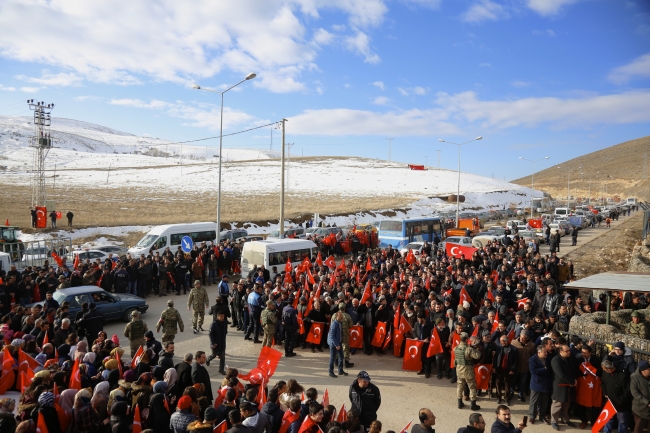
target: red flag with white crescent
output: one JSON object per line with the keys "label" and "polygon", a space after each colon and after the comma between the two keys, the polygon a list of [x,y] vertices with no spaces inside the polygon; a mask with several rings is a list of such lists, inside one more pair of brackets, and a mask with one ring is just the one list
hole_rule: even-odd
{"label": "red flag with white crescent", "polygon": [[363,295],[361,300],[361,304],[364,305],[367,300],[372,300],[372,292],[371,287],[370,280],[368,280],[365,287]]}
{"label": "red flag with white crescent", "polygon": [[134,433],[141,433],[142,431],[141,417],[140,410],[140,405],[136,405],[136,410],[135,408],[133,423],[131,432]]}
{"label": "red flag with white crescent", "polygon": [[372,270],[372,265],[370,259],[370,257],[368,257],[366,265],[366,271],[368,271]]}
{"label": "red flag with white crescent", "polygon": [[528,298],[523,298],[519,300],[517,300],[517,311],[522,310],[527,302],[528,302]]}
{"label": "red flag with white crescent", "polygon": [[488,364],[478,364],[474,366],[474,370],[476,381],[476,386],[477,390],[488,390],[489,386],[492,369],[492,365]]}
{"label": "red flag with white crescent", "polygon": [[446,243],[446,254],[451,257],[458,258],[464,258],[469,260],[478,249],[473,247],[467,247],[455,244]]}
{"label": "red flag with white crescent", "polygon": [[72,372],[69,383],[69,387],[70,389],[74,389],[81,390],[82,385],[81,382],[81,375],[79,367],[79,358],[77,358],[74,363],[73,365]]}
{"label": "red flag with white crescent", "polygon": [[609,399],[608,399],[602,411],[596,421],[592,427],[592,433],[597,433],[601,431],[613,416],[617,414],[617,412],[615,408]]}
{"label": "red flag with white crescent", "polygon": [[334,257],[330,255],[323,263],[331,269],[335,269],[336,267],[336,263]]}
{"label": "red flag with white crescent", "polygon": [[327,388],[326,388],[323,395],[322,404],[326,409],[328,405],[329,407],[329,394]]}
{"label": "red flag with white crescent", "polygon": [[438,354],[443,353],[443,348],[442,343],[440,339],[437,326],[434,326],[431,334],[430,341],[427,353],[427,357],[431,357]]}
{"label": "red flag with white crescent", "polygon": [[324,262],[323,261],[322,256],[320,252],[319,251],[316,260],[316,264],[320,267],[322,267]]}
{"label": "red flag with white crescent", "polygon": [[379,321],[376,328],[375,333],[372,340],[371,345],[377,347],[382,347],[384,340],[386,336],[386,323],[384,322]]}
{"label": "red flag with white crescent", "polygon": [[411,371],[418,371],[422,369],[421,351],[424,341],[413,339],[406,339],[405,349],[402,370]]}
{"label": "red flag with white crescent", "polygon": [[461,289],[460,298],[459,296],[460,304],[461,305],[466,301],[471,304],[473,302],[471,298],[465,289],[464,285]]}
{"label": "red flag with white crescent", "polygon": [[317,345],[321,343],[322,335],[324,331],[324,323],[320,322],[312,322],[312,324],[308,335],[307,336],[305,341],[309,343],[317,344]]}
{"label": "red flag with white crescent", "polygon": [[348,420],[346,408],[345,410],[345,404],[343,404],[337,415],[337,422],[342,423]]}
{"label": "red flag with white crescent", "polygon": [[498,310],[495,314],[495,316],[492,327],[491,332],[492,333],[496,332],[497,328],[498,330],[499,320],[499,315]]}
{"label": "red flag with white crescent", "polygon": [[362,325],[353,325],[350,329],[350,348],[359,349],[363,349],[363,334],[364,330]]}
{"label": "red flag with white crescent", "polygon": [[460,335],[453,331],[452,336],[452,344],[451,349],[450,364],[450,368],[455,368],[455,357],[454,350],[456,347],[460,342]]}

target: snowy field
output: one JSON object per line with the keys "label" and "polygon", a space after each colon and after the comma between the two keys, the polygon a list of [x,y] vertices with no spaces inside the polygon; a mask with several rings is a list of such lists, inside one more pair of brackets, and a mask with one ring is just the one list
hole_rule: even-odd
{"label": "snowy field", "polygon": [[[56,187],[73,190],[84,188],[99,188],[117,191],[138,191],[139,200],[148,200],[147,191],[160,191],[160,179],[174,179],[174,194],[202,195],[215,192],[218,168],[218,156],[213,147],[180,145],[156,138],[138,136],[81,121],[55,118],[50,132],[56,143],[46,159],[46,184],[53,182],[56,168]],[[441,199],[457,192],[457,171],[429,168],[424,171],[412,171],[403,163],[361,158],[326,157],[292,158],[288,164],[285,178],[287,193],[305,197],[305,213],[309,212],[309,201],[322,196],[336,196],[354,198],[390,197],[400,199],[407,205],[400,209],[372,209],[347,215],[326,217],[326,222],[342,226],[382,219],[382,213],[394,212],[399,216],[416,217],[454,209],[455,206]],[[225,195],[253,198],[257,195],[280,193],[280,163],[277,153],[258,149],[224,149],[222,187]],[[4,186],[14,185],[26,187],[30,185],[34,150],[29,147],[29,137],[34,135],[30,117],[0,117],[0,177]],[[461,207],[474,210],[528,205],[533,191],[529,188],[469,173],[461,173],[460,191],[467,198]],[[80,231],[60,234],[79,238],[110,233],[110,229],[98,227],[91,234]],[[266,233],[276,228],[278,224],[263,226],[245,224],[251,234]],[[134,231],[129,226],[120,226],[121,232]],[[143,231],[146,227],[138,226],[135,231]]]}

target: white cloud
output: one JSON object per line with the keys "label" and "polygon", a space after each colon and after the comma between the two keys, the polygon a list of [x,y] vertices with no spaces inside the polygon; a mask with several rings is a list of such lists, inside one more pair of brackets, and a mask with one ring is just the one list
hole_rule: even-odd
{"label": "white cloud", "polygon": [[399,87],[398,89],[397,87],[398,92],[403,96],[408,96],[409,94],[408,90],[407,90],[403,88]]}
{"label": "white cloud", "polygon": [[59,86],[63,87],[79,85],[83,80],[83,78],[76,74],[72,73],[64,73],[52,74],[47,70],[43,70],[41,76],[42,77],[28,77],[24,75],[18,75],[14,77],[20,80],[38,84],[45,86]]}
{"label": "white cloud", "polygon": [[412,89],[414,94],[419,95],[425,95],[428,91],[429,90],[422,87],[418,86]]}
{"label": "white cloud", "polygon": [[376,81],[372,83],[371,84],[377,87],[382,90],[385,90],[385,86],[383,82],[381,81]]}
{"label": "white cloud", "polygon": [[379,63],[381,60],[379,56],[371,51],[369,44],[370,44],[370,40],[368,36],[363,32],[357,31],[355,35],[345,38],[345,45],[350,51],[355,52],[365,57],[364,62],[374,64]]}
{"label": "white cloud", "polygon": [[401,87],[397,88],[398,92],[403,96],[407,96],[412,94],[419,95],[423,95],[427,94],[429,90],[428,88],[424,88],[420,86],[415,86],[417,87],[407,88],[403,88]]}
{"label": "white cloud", "polygon": [[436,102],[457,119],[472,122],[481,122],[481,127],[490,127],[507,128],[521,126],[531,127],[541,124],[548,124],[558,128],[579,127],[586,127],[597,124],[606,123],[624,124],[650,121],[650,90],[644,90],[617,94],[593,96],[576,99],[565,99],[549,97],[498,101],[480,101],[475,92],[465,92],[453,95],[440,93]]}
{"label": "white cloud", "polygon": [[579,0],[527,0],[527,5],[528,7],[541,15],[545,16],[554,15],[560,12],[563,7],[569,5],[576,3]]}
{"label": "white cloud", "polygon": [[99,101],[103,100],[102,98],[90,95],[82,95],[74,98],[74,100],[78,102],[93,101]]}
{"label": "white cloud", "polygon": [[[204,103],[192,105],[181,101],[169,102],[158,100],[153,100],[146,102],[139,99],[134,99],[127,98],[123,99],[111,99],[108,104],[127,107],[158,110],[163,112],[172,117],[183,119],[189,121],[183,125],[209,129],[213,131],[218,131],[220,123],[220,106],[212,104],[206,104]],[[270,122],[264,120],[260,120],[242,111],[224,107],[224,130],[232,130],[235,126],[248,125],[259,125]]]}
{"label": "white cloud", "polygon": [[431,9],[435,9],[439,8],[441,1],[442,0],[399,0],[403,3],[408,5],[427,8]]}
{"label": "white cloud", "polygon": [[608,79],[612,82],[618,84],[624,84],[636,77],[650,77],[650,52],[637,58],[630,63],[616,68],[610,72]]}
{"label": "white cloud", "polygon": [[480,62],[479,67],[489,68],[492,68],[492,64],[491,63],[483,62],[485,63],[481,63]]}
{"label": "white cloud", "polygon": [[[232,1],[195,0],[191,7],[175,0],[158,0],[153,8],[149,3],[118,0],[96,4],[90,2],[26,0],[5,0],[0,3],[0,56],[22,62],[36,62],[66,71],[49,77],[33,78],[47,85],[71,85],[78,82],[77,77],[96,82],[125,85],[138,84],[148,80],[186,83],[216,76],[226,70],[238,77],[253,71],[260,77],[252,85],[276,92],[304,91],[306,86],[303,82],[305,72],[317,70],[318,46],[333,42],[333,36],[327,31],[317,31],[312,40],[307,37],[309,24],[317,19],[321,10],[343,13],[349,23],[338,25],[347,46],[370,63],[378,63],[379,57],[371,51],[367,29],[381,24],[388,10],[384,0],[349,1],[345,0],[266,0],[262,2],[252,0]],[[30,26],[25,25],[25,16],[29,16]]]}
{"label": "white cloud", "polygon": [[466,12],[461,15],[461,19],[466,22],[473,23],[477,23],[485,21],[493,21],[504,18],[507,18],[509,15],[503,6],[490,0],[480,0],[473,4]]}
{"label": "white cloud", "polygon": [[0,84],[0,90],[3,91],[12,91],[12,92],[16,90],[15,87],[7,87],[3,85]]}
{"label": "white cloud", "polygon": [[650,89],[619,94],[601,95],[570,99],[554,98],[526,98],[515,100],[501,100],[481,101],[475,92],[466,92],[450,95],[443,93],[438,94],[435,107],[428,109],[399,110],[384,112],[340,108],[336,109],[308,110],[290,118],[291,133],[299,135],[320,135],[333,136],[356,135],[371,135],[384,136],[388,134],[408,136],[438,136],[442,134],[457,135],[468,129],[487,128],[535,127],[540,125],[556,128],[588,128],[594,125],[607,124],[621,124],[650,122]]}
{"label": "white cloud", "polygon": [[545,30],[533,30],[532,33],[534,35],[539,35],[552,37],[556,37],[556,33],[551,29],[547,29]]}
{"label": "white cloud", "polygon": [[26,93],[37,93],[37,92],[42,89],[39,87],[21,87],[20,90]]}
{"label": "white cloud", "polygon": [[376,97],[373,101],[373,104],[378,105],[386,105],[390,100],[390,99],[384,96],[378,96],[380,97]]}
{"label": "white cloud", "polygon": [[510,84],[514,87],[519,88],[524,88],[530,86],[531,83],[530,82],[522,81],[514,81]]}

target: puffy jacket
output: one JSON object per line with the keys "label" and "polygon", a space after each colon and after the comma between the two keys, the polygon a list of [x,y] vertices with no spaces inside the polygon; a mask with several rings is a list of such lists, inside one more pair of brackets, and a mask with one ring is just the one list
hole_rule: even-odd
{"label": "puffy jacket", "polygon": [[363,425],[364,427],[369,428],[371,422],[377,420],[377,412],[381,404],[381,397],[379,389],[377,386],[370,382],[366,388],[361,388],[356,378],[349,388],[349,397],[352,408],[356,410],[359,415],[359,423]]}
{"label": "puffy jacket", "polygon": [[650,404],[650,380],[647,379],[637,371],[630,376],[630,390],[633,397],[632,410],[634,414],[645,420],[650,420],[650,407],[647,406]]}

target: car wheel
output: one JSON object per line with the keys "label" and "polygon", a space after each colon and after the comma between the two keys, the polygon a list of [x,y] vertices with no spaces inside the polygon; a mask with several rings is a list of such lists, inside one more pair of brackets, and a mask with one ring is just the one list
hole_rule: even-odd
{"label": "car wheel", "polygon": [[131,314],[132,312],[138,310],[135,308],[130,308],[125,311],[123,319],[126,322],[130,322],[131,320]]}

